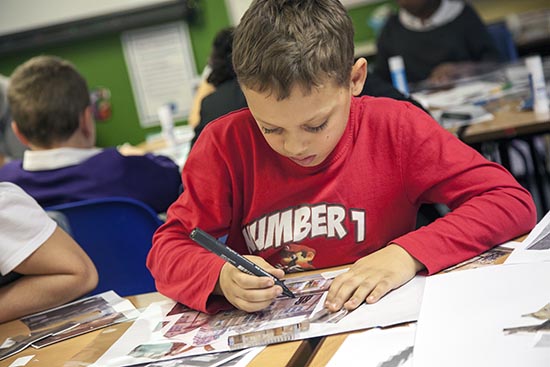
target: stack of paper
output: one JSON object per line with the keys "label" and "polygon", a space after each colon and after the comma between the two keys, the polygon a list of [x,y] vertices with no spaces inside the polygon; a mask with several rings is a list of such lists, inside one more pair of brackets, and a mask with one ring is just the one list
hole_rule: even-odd
{"label": "stack of paper", "polygon": [[418,323],[413,356],[414,365],[423,367],[456,366],[517,367],[515,366],[548,367],[550,360],[550,347],[537,344],[539,339],[544,338],[542,332],[550,333],[550,328],[540,327],[545,321],[532,315],[550,302],[550,262],[540,263],[509,265],[499,265],[433,276],[427,279],[422,307]]}

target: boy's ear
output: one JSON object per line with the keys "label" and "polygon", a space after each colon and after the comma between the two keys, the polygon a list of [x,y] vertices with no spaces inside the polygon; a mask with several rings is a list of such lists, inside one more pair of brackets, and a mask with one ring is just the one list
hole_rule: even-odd
{"label": "boy's ear", "polygon": [[367,74],[367,61],[363,58],[359,58],[352,67],[351,74],[350,83],[352,93],[355,97],[359,95],[363,89],[364,84],[366,80]]}
{"label": "boy's ear", "polygon": [[95,122],[93,116],[92,108],[93,107],[89,106],[82,112],[80,119],[80,128],[83,134],[87,137],[91,135],[91,134],[95,132]]}
{"label": "boy's ear", "polygon": [[15,121],[13,121],[12,120],[11,125],[12,130],[19,141],[24,145],[28,147],[29,145],[29,141],[20,131]]}

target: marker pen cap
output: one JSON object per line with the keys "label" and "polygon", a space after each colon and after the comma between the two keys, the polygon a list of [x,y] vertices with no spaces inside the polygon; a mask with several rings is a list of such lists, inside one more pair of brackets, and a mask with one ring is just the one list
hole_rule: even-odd
{"label": "marker pen cap", "polygon": [[159,120],[161,127],[161,131],[162,135],[166,142],[168,146],[172,146],[176,145],[176,141],[174,127],[174,121],[171,104],[164,104],[159,107],[157,112]]}
{"label": "marker pen cap", "polygon": [[534,104],[533,109],[536,114],[547,114],[550,112],[548,95],[547,94],[545,79],[540,55],[526,57],[525,62],[529,75],[529,80]]}
{"label": "marker pen cap", "polygon": [[408,97],[409,93],[405,71],[404,61],[402,57],[398,55],[398,56],[389,57],[388,61],[392,82],[393,86],[402,93]]}
{"label": "marker pen cap", "polygon": [[404,61],[402,57],[400,56],[393,56],[388,59],[390,70],[393,71],[404,70]]}

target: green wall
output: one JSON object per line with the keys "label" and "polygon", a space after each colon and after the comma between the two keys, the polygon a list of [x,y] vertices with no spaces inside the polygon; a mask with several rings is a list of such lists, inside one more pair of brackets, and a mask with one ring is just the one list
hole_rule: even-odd
{"label": "green wall", "polygon": [[354,25],[355,34],[353,39],[357,43],[375,41],[376,35],[375,31],[370,26],[368,22],[371,16],[376,9],[383,5],[388,4],[391,8],[396,9],[397,7],[394,0],[382,0],[362,6],[353,8],[348,11]]}
{"label": "green wall", "polygon": [[[159,127],[144,129],[140,126],[132,92],[128,73],[123,54],[120,33],[116,33],[79,41],[0,56],[0,73],[9,76],[17,65],[36,55],[45,54],[56,55],[72,62],[87,80],[90,88],[101,86],[111,90],[112,117],[105,121],[97,122],[97,146],[104,146],[118,145],[127,142],[135,144],[143,141],[147,134],[158,131]],[[221,0],[201,0],[201,15],[195,24],[190,25],[191,40],[199,73],[205,65],[210,51],[212,39],[218,30],[229,25],[229,19],[225,8]]]}
{"label": "green wall", "polygon": [[[79,41],[0,56],[0,73],[9,76],[15,67],[33,56],[44,54],[56,55],[72,62],[87,80],[90,88],[99,87],[106,87],[111,91],[112,117],[106,121],[97,122],[97,146],[104,146],[118,145],[126,142],[137,144],[143,141],[148,134],[159,131],[159,127],[143,129],[140,125],[123,54],[120,33],[116,33]],[[192,45],[198,72],[202,70],[206,63],[210,51],[212,39],[218,30],[230,24],[224,1],[220,0],[200,0],[201,9],[198,21],[189,26]],[[367,24],[367,20],[373,10],[379,5],[389,1],[381,1],[377,3],[349,10],[356,29],[355,41],[362,42],[369,40],[374,40],[374,34]],[[180,120],[179,124],[186,123]]]}

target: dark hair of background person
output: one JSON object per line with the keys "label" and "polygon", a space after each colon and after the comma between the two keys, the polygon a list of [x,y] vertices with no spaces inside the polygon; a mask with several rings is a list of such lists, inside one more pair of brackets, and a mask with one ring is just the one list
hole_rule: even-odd
{"label": "dark hair of background person", "polygon": [[247,102],[242,92],[233,67],[232,56],[234,28],[230,27],[221,30],[217,33],[212,45],[212,49],[209,62],[212,69],[211,73],[207,78],[207,82],[211,84],[216,88],[214,92],[204,97],[200,104],[200,117],[199,122],[194,129],[195,135],[191,142],[191,148],[208,123],[228,113],[242,108],[247,107]]}
{"label": "dark hair of background person", "polygon": [[236,77],[232,62],[232,48],[234,27],[229,27],[218,31],[213,42],[211,54],[209,60],[209,65],[212,70],[210,74],[207,78],[207,82],[215,86],[216,87],[228,80],[234,79]]}

